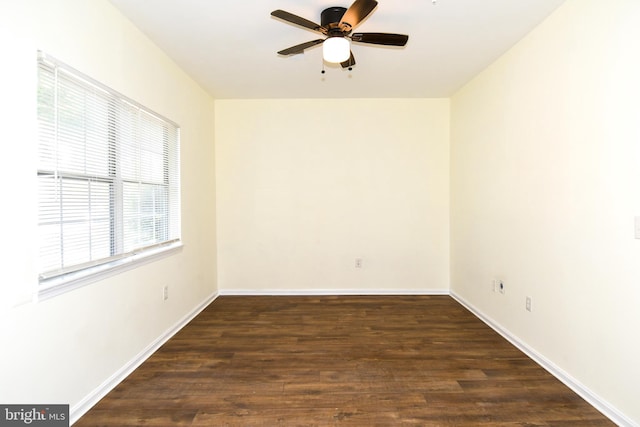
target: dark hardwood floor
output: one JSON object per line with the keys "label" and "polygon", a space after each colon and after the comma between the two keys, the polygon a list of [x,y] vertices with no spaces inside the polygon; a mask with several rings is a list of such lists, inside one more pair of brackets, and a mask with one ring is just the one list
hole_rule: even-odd
{"label": "dark hardwood floor", "polygon": [[610,426],[614,424],[448,296],[230,297],[219,298],[77,422],[76,426],[396,426]]}

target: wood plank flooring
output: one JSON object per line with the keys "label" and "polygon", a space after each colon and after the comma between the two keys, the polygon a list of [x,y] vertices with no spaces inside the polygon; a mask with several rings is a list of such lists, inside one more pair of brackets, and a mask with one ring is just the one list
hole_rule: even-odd
{"label": "wood plank flooring", "polygon": [[609,420],[448,296],[398,296],[240,297],[223,296],[219,298],[77,422],[76,426],[481,426],[612,426]]}

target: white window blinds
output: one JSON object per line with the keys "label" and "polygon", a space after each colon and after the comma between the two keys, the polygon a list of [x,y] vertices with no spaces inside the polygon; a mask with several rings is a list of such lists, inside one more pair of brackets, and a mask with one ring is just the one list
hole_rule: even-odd
{"label": "white window blinds", "polygon": [[40,53],[38,64],[38,114],[39,132],[38,159],[40,262],[40,282],[43,287],[53,278],[99,265],[110,263],[161,245],[175,242],[180,239],[179,154],[179,126],[53,59]]}

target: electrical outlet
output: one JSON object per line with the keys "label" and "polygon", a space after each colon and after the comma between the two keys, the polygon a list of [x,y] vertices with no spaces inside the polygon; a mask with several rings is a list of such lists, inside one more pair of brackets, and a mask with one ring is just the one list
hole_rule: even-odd
{"label": "electrical outlet", "polygon": [[499,291],[501,294],[505,294],[505,290],[506,291],[504,282],[501,279],[498,284]]}
{"label": "electrical outlet", "polygon": [[498,284],[500,282],[496,279],[495,278],[492,282],[492,291],[495,292],[496,292],[498,288]]}
{"label": "electrical outlet", "polygon": [[640,216],[636,216],[634,222],[635,220],[635,237],[636,239],[640,239]]}
{"label": "electrical outlet", "polygon": [[355,261],[355,268],[362,268],[363,262],[364,261],[360,258],[356,258]]}
{"label": "electrical outlet", "polygon": [[168,289],[168,285],[165,285],[163,288],[162,296],[164,301],[168,300],[169,294]]}
{"label": "electrical outlet", "polygon": [[525,306],[527,311],[531,312],[532,310],[532,301],[531,297],[527,296],[526,298],[526,302]]}

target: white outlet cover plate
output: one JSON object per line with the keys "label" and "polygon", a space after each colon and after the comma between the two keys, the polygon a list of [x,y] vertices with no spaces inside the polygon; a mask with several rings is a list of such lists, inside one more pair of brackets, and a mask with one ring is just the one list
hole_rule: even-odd
{"label": "white outlet cover plate", "polygon": [[635,237],[636,239],[640,239],[640,216],[636,216],[635,219]]}

